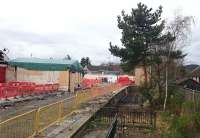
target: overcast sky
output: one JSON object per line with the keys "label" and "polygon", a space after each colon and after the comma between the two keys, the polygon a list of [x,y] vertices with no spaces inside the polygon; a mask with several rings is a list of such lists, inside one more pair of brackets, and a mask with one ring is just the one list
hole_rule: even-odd
{"label": "overcast sky", "polygon": [[[30,56],[42,58],[62,58],[69,54],[72,58],[80,60],[79,58],[89,56],[93,64],[98,64],[102,62],[117,61],[118,59],[110,55],[108,50],[110,41],[114,44],[120,45],[121,32],[117,27],[117,14],[118,16],[123,8],[128,13],[131,9],[136,7],[139,1],[135,0],[0,0],[0,49],[6,48],[10,49],[8,55],[11,59],[19,57],[30,57]],[[192,37],[190,45],[184,51],[189,54],[185,63],[196,63],[200,64],[200,54],[199,49],[200,41],[199,37],[200,33],[200,9],[198,0],[142,0],[142,2],[155,9],[161,4],[163,7],[163,19],[172,19],[175,9],[182,9],[183,15],[190,15],[194,16],[196,22],[192,32]]]}

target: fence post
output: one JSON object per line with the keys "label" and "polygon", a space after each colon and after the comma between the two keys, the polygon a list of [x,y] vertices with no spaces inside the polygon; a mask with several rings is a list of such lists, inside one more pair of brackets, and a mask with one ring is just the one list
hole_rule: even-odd
{"label": "fence post", "polygon": [[64,106],[62,105],[64,105],[64,101],[60,101],[62,102],[59,102],[59,108],[58,119],[58,123],[61,123],[62,121],[62,115]]}
{"label": "fence post", "polygon": [[156,116],[157,118],[156,112],[154,112],[154,128],[156,128]]}
{"label": "fence post", "polygon": [[35,120],[34,125],[35,123],[35,134],[36,136],[39,135],[39,131],[40,119],[39,115],[40,109],[39,107],[36,111]]}
{"label": "fence post", "polygon": [[153,112],[151,110],[150,115],[150,123],[153,128],[154,126],[154,125],[153,122],[154,124],[153,119]]}
{"label": "fence post", "polygon": [[128,93],[128,87],[126,87],[125,92],[127,95]]}
{"label": "fence post", "polygon": [[78,98],[80,94],[78,93],[77,92],[72,102],[73,104],[72,103],[73,107],[72,110],[76,109],[78,104],[79,99]]}

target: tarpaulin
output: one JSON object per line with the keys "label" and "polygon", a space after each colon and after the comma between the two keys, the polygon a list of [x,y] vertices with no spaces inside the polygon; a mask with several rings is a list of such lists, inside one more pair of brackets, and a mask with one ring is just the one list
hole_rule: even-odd
{"label": "tarpaulin", "polygon": [[83,72],[83,69],[79,62],[75,60],[57,59],[49,59],[31,58],[19,58],[15,59],[8,61],[8,65],[13,66],[15,66],[31,70],[49,71],[60,71],[69,70],[75,72]]}

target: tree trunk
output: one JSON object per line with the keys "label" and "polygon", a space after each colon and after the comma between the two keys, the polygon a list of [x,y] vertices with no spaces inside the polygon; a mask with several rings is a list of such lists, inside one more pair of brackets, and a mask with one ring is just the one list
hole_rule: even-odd
{"label": "tree trunk", "polygon": [[169,61],[171,60],[169,60],[171,52],[172,47],[169,47],[169,51],[166,61],[166,67],[165,78],[166,76],[165,80],[166,78],[165,83],[165,98],[164,102],[163,109],[165,112],[167,102],[168,94],[168,75]]}
{"label": "tree trunk", "polygon": [[157,63],[157,72],[158,80],[156,81],[158,86],[159,96],[159,101],[160,99],[159,103],[160,101],[161,103],[162,91],[161,78],[160,67],[159,63],[158,65]]}
{"label": "tree trunk", "polygon": [[164,112],[166,108],[166,106],[168,95],[168,64],[166,67],[166,73],[165,71],[166,75],[165,73],[166,78],[165,83],[165,98],[163,108]]}
{"label": "tree trunk", "polygon": [[148,78],[147,74],[148,76],[147,70],[147,66],[145,60],[143,63],[144,77],[145,80],[144,81],[145,88],[147,86]]}

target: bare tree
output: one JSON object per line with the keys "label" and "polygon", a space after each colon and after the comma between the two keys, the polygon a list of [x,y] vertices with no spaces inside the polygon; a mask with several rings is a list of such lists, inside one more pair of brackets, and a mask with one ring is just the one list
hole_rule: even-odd
{"label": "bare tree", "polygon": [[178,50],[182,51],[183,47],[187,46],[189,43],[189,38],[191,31],[191,27],[193,23],[194,25],[194,20],[192,16],[183,16],[179,13],[175,13],[175,16],[173,20],[169,23],[167,27],[167,31],[171,33],[174,36],[175,40],[167,44],[166,46],[168,53],[166,58],[165,73],[165,97],[164,101],[163,110],[167,109],[166,108],[166,105],[168,97],[168,81],[169,67],[171,60],[172,55],[171,55],[173,50],[174,51]]}

